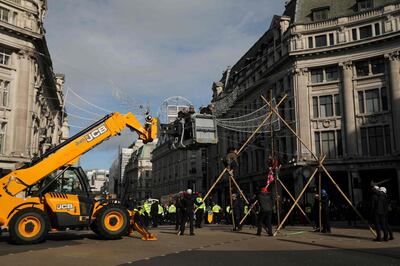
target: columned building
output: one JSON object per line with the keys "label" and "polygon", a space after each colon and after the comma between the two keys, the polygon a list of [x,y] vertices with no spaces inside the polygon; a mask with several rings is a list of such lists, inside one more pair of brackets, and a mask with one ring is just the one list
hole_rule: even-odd
{"label": "columned building", "polygon": [[159,137],[158,142],[152,153],[152,178],[151,197],[161,198],[163,202],[170,200],[170,196],[186,190],[190,188],[194,191],[201,192],[205,192],[207,188],[207,164],[206,150],[202,148],[194,150],[176,149],[171,149],[171,143],[167,135],[161,134]]}
{"label": "columned building", "polygon": [[152,169],[151,154],[155,147],[157,143],[157,139],[150,143],[143,144],[143,142],[138,140],[133,147],[134,151],[126,167],[125,192],[127,198],[131,197],[137,202],[143,202],[146,196],[152,194]]}
{"label": "columned building", "polygon": [[43,21],[47,7],[46,0],[1,0],[0,5],[0,172],[4,174],[16,168],[22,163],[30,161],[32,157],[39,155],[68,137],[68,125],[64,111],[63,91],[64,76],[54,74],[52,63],[46,42]]}
{"label": "columned building", "polygon": [[[222,79],[213,84],[213,97],[217,118],[224,121],[249,114],[264,106],[261,95],[278,100],[288,95],[280,109],[280,113],[306,144],[318,156],[326,155],[326,166],[342,189],[357,204],[370,199],[370,186],[372,181],[388,188],[391,199],[399,202],[400,182],[400,14],[400,1],[378,0],[327,1],[292,0],[287,3],[283,15],[274,17],[268,30],[241,58],[235,65],[225,71]],[[249,195],[260,180],[265,180],[268,157],[273,149],[283,164],[282,177],[292,191],[298,194],[305,179],[307,166],[315,165],[315,161],[309,151],[281,124],[273,133],[273,141],[267,129],[241,154],[238,180]],[[219,129],[218,156],[222,155],[229,146],[241,146],[254,128],[246,130],[233,130],[227,127]],[[322,183],[336,200],[341,197],[323,174]],[[213,170],[215,176],[222,169],[220,165]]]}

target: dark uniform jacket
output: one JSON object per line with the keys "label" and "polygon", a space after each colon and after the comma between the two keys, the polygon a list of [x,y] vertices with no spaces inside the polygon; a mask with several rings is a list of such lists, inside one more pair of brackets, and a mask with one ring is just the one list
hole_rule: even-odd
{"label": "dark uniform jacket", "polygon": [[260,192],[262,193],[258,194],[257,198],[259,202],[260,208],[260,210],[264,212],[268,211],[272,211],[273,209],[273,197],[272,193]]}
{"label": "dark uniform jacket", "polygon": [[182,208],[185,213],[193,213],[194,211],[194,204],[199,205],[196,201],[196,196],[194,195],[185,194],[181,200],[181,204]]}
{"label": "dark uniform jacket", "polygon": [[371,216],[378,215],[383,215],[385,214],[385,210],[386,198],[384,194],[379,192],[378,192],[373,195],[372,199],[371,212]]}

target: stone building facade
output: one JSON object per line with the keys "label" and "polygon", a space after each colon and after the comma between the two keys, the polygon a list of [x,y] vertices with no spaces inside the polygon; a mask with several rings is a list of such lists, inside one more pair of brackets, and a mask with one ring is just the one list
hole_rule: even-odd
{"label": "stone building facade", "polygon": [[27,162],[33,157],[41,154],[51,147],[59,143],[68,136],[68,126],[64,109],[63,92],[64,76],[54,73],[51,59],[46,42],[43,24],[44,15],[47,8],[46,0],[1,0],[0,5],[0,169],[3,175],[22,163]]}
{"label": "stone building facade", "polygon": [[144,144],[140,140],[136,141],[134,151],[126,167],[126,177],[125,182],[128,182],[124,186],[128,197],[132,197],[135,201],[140,202],[144,201],[146,196],[152,194],[152,169],[151,154],[157,143],[157,139],[150,143]]}
{"label": "stone building facade", "polygon": [[153,180],[151,194],[152,197],[167,199],[169,195],[172,195],[186,190],[190,187],[193,191],[204,192],[207,188],[207,162],[206,149],[202,148],[194,150],[175,149],[171,149],[171,143],[167,135],[161,135],[155,148],[152,153],[152,157],[151,161],[153,166],[152,173]]}
{"label": "stone building facade", "polygon": [[[213,101],[218,119],[227,119],[251,113],[264,105],[259,95],[281,99],[284,95],[288,96],[281,107],[280,113],[308,146],[319,156],[327,155],[326,166],[342,189],[356,204],[369,199],[371,180],[389,188],[390,197],[398,202],[400,189],[400,57],[400,2],[387,0],[336,0],[293,0],[287,2],[284,13],[274,17],[268,30],[233,67],[226,70],[221,80],[213,84]],[[299,143],[283,125],[276,131],[272,142],[269,133],[262,134],[241,154],[238,180],[247,193],[253,193],[258,181],[265,179],[267,168],[267,159],[273,146],[283,165],[282,176],[289,188],[297,194],[302,187],[305,178],[299,166],[315,165],[313,158],[306,148]],[[251,133],[219,128],[220,143],[209,152],[216,158],[223,156],[229,146],[240,146]],[[323,175],[322,184],[335,196],[337,192]],[[211,176],[217,176],[222,169],[221,165],[211,168]]]}

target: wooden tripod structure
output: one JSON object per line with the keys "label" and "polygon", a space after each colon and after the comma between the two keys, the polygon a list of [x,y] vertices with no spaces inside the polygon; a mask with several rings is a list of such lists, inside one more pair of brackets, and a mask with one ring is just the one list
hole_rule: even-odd
{"label": "wooden tripod structure", "polygon": [[[230,201],[232,210],[232,221],[235,228],[234,214],[232,206],[232,183],[235,185],[238,191],[241,195],[247,204],[249,204],[248,200],[245,196],[239,185],[236,181],[232,170],[230,170],[226,167],[225,167],[220,174],[203,198],[202,203],[207,199],[213,190],[216,186],[221,180],[224,176],[226,172],[228,172],[229,184]],[[240,148],[237,152],[238,157],[241,153],[246,147],[254,137],[262,128],[266,124],[273,114],[272,110],[271,110],[266,117],[255,130],[248,138],[246,141]],[[276,104],[276,108],[278,108],[283,102],[286,98],[287,97],[286,95]],[[251,210],[254,212],[253,207]],[[250,209],[249,212],[247,213],[250,213]]]}
{"label": "wooden tripod structure", "polygon": [[261,94],[261,97],[264,101],[270,108],[271,112],[275,114],[278,118],[289,130],[308,151],[314,158],[317,163],[318,163],[318,167],[314,171],[312,175],[309,178],[306,184],[303,189],[286,215],[279,225],[275,232],[274,231],[274,236],[276,236],[291,213],[296,205],[298,205],[298,201],[299,201],[310,184],[314,177],[320,168],[329,178],[329,179],[347,202],[361,219],[364,222],[369,225],[369,229],[376,238],[376,233],[355,207],[350,200],[341,189],[335,181],[329,172],[326,168],[323,163],[326,157],[325,155],[322,159],[317,157],[315,153],[313,152],[290,126],[282,117],[274,106],[269,102]]}

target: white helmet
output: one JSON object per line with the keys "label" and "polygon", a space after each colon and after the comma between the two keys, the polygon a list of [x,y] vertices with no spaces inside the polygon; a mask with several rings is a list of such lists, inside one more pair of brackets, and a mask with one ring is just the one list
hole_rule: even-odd
{"label": "white helmet", "polygon": [[192,194],[192,190],[191,189],[187,189],[187,192],[186,190],[187,194],[191,195]]}
{"label": "white helmet", "polygon": [[387,193],[387,191],[385,187],[381,187],[380,186],[379,191],[385,194]]}

